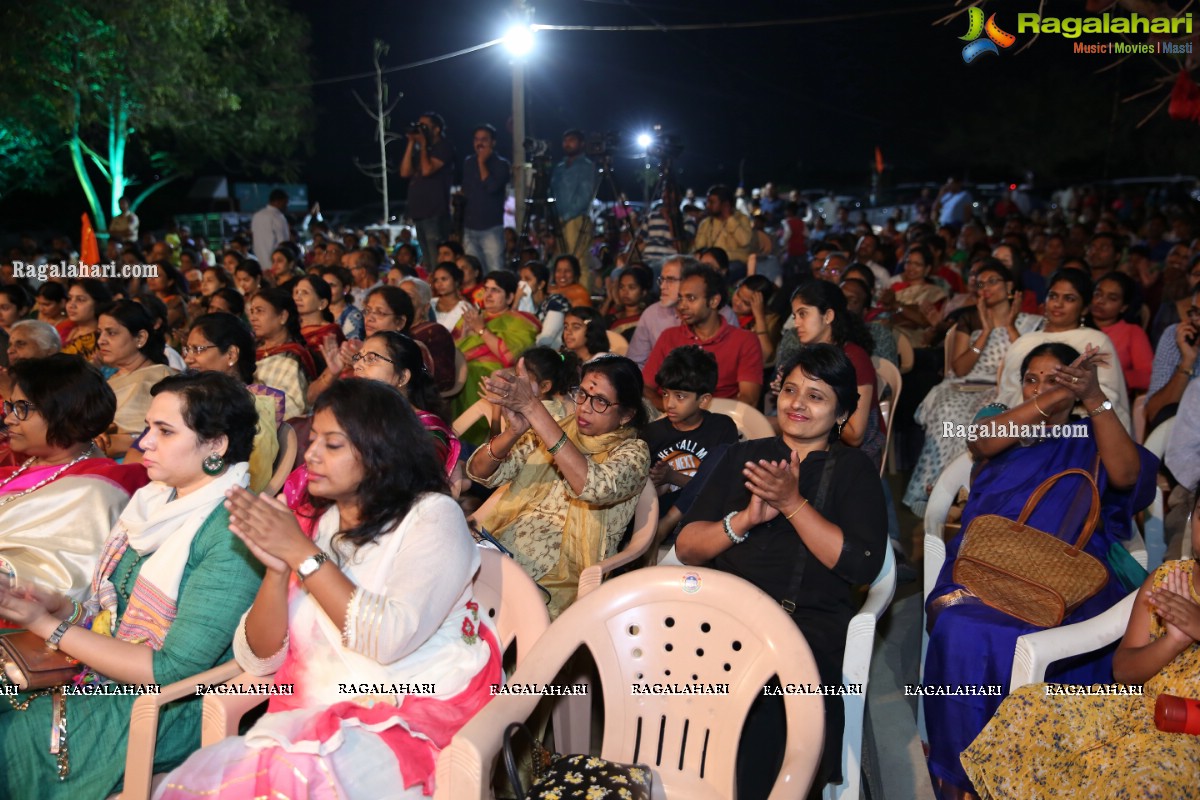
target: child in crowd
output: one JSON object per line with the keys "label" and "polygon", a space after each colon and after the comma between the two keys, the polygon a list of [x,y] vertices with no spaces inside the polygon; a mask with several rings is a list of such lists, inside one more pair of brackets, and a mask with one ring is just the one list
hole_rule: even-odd
{"label": "child in crowd", "polygon": [[650,477],[659,491],[660,522],[659,533],[660,540],[678,525],[681,514],[674,506],[682,488],[687,485],[705,460],[720,452],[725,445],[737,443],[739,437],[736,425],[727,415],[710,413],[707,409],[713,398],[718,379],[718,365],[715,357],[698,346],[678,347],[666,356],[654,379],[663,396],[665,416],[645,427],[641,436],[649,446],[652,463]]}

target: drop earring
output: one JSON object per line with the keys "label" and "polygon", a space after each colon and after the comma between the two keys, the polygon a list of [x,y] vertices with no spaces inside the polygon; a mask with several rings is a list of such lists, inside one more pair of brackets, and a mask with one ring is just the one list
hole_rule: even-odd
{"label": "drop earring", "polygon": [[202,469],[205,474],[209,476],[215,476],[221,473],[225,467],[225,462],[223,458],[220,454],[213,452],[202,461]]}

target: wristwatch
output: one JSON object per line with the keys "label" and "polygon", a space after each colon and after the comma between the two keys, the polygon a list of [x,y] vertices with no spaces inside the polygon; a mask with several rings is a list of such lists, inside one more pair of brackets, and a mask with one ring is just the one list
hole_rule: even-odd
{"label": "wristwatch", "polygon": [[1106,399],[1103,403],[1096,408],[1089,411],[1089,417],[1095,417],[1107,411],[1112,411],[1114,407],[1112,402]]}
{"label": "wristwatch", "polygon": [[323,551],[315,554],[307,558],[299,564],[296,570],[298,577],[303,581],[317,571],[325,562],[329,560],[329,555]]}
{"label": "wristwatch", "polygon": [[46,640],[47,647],[56,651],[58,650],[60,641],[63,636],[72,626],[66,621],[62,621]]}

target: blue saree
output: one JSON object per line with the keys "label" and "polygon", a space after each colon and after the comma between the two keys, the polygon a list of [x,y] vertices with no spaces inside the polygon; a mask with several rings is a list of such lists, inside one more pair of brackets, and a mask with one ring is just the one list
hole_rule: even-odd
{"label": "blue saree", "polygon": [[[953,569],[962,538],[961,533],[947,544],[947,557],[927,606],[930,629],[924,680],[926,686],[1000,685],[1002,694],[1008,694],[1016,638],[1039,629],[971,599],[956,603],[962,586],[952,580]],[[1090,473],[1097,468],[1097,449],[1088,420],[1088,438],[1049,439],[1026,447],[1016,446],[985,463],[973,481],[962,519],[963,532],[975,517],[990,513],[1017,520],[1025,503],[1040,483],[1065,469],[1080,468]],[[980,733],[1001,704],[1003,696],[937,695],[923,697],[930,751],[928,764],[932,775],[969,792],[973,790],[958,757]],[[1132,515],[1152,502],[1158,459],[1139,446],[1140,470],[1135,486],[1123,491],[1110,487],[1103,463],[1098,466],[1102,511],[1099,522],[1085,549],[1108,568],[1107,551],[1111,543],[1130,539]],[[1076,541],[1091,502],[1082,480],[1072,475],[1057,482],[1032,513],[1028,525],[1068,541]],[[1047,681],[1076,684],[1110,683],[1112,647],[1102,652],[1055,663],[1047,672]],[[1117,603],[1126,593],[1110,569],[1107,585],[1063,620],[1067,624],[1091,618]]]}

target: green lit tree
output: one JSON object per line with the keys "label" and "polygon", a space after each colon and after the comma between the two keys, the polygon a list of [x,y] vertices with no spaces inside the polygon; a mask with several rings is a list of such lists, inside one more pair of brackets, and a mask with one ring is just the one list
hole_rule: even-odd
{"label": "green lit tree", "polygon": [[277,0],[9,0],[0,15],[0,149],[0,191],[38,180],[52,164],[68,165],[87,199],[98,230],[106,229],[109,216],[119,213],[118,200],[129,193],[134,210],[157,189],[207,163],[220,163],[224,168],[289,178],[295,173],[295,159],[307,146],[312,120],[307,24]]}

